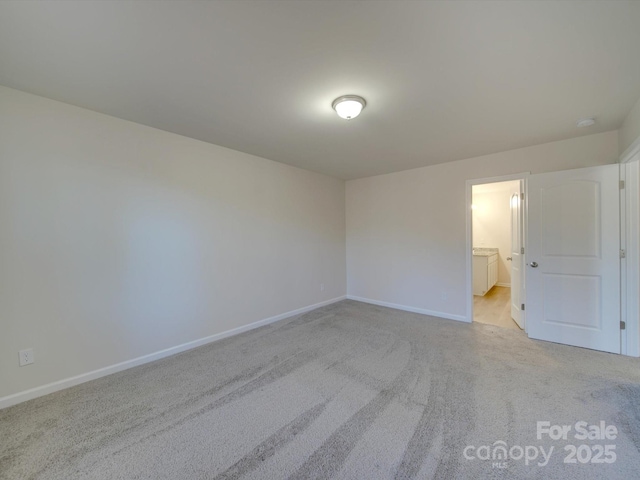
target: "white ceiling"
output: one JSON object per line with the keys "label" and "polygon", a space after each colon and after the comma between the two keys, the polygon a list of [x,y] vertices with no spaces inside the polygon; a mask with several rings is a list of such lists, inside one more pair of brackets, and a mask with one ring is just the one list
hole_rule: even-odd
{"label": "white ceiling", "polygon": [[[526,2],[283,1],[259,0],[255,1],[97,2],[46,2],[0,1],[0,84],[285,163],[347,179],[407,169],[593,133],[617,129],[640,94],[640,1]],[[333,98],[351,93],[364,96],[369,104],[359,118],[343,121],[330,109]],[[585,130],[574,127],[577,118],[596,115],[598,124]]]}

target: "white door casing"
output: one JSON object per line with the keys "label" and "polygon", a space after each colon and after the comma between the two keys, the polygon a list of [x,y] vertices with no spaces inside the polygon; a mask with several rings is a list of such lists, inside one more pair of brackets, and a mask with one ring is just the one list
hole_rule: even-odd
{"label": "white door casing", "polygon": [[524,329],[524,320],[521,310],[522,269],[522,258],[521,249],[523,246],[523,210],[522,206],[523,190],[523,181],[520,179],[518,191],[512,194],[510,202],[511,220],[510,224],[511,232],[511,250],[510,254],[511,262],[511,316],[521,329]]}
{"label": "white door casing", "polygon": [[597,167],[535,175],[528,177],[528,226],[527,230],[525,280],[527,288],[526,307],[528,335],[533,338],[620,354],[620,258],[619,165],[607,165]]}

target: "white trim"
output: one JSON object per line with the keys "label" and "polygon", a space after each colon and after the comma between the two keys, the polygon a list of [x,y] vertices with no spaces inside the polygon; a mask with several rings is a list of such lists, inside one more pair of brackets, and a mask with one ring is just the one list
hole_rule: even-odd
{"label": "white trim", "polygon": [[619,157],[619,163],[623,164],[624,163],[628,163],[632,161],[636,155],[640,153],[640,135]]}
{"label": "white trim", "polygon": [[621,176],[625,182],[625,189],[621,191],[621,246],[626,252],[626,258],[621,261],[621,312],[622,320],[626,322],[626,329],[621,331],[621,354],[636,357],[640,357],[640,249],[640,163],[640,150],[630,161],[621,166]]}
{"label": "white trim", "polygon": [[[620,238],[620,249],[626,251],[627,249],[627,229],[628,221],[627,210],[628,208],[626,194],[629,188],[619,189]],[[627,321],[627,312],[628,308],[627,293],[627,279],[628,275],[627,266],[627,260],[621,257],[620,262],[620,319],[623,323]],[[627,329],[620,329],[620,353],[627,356],[628,350]],[[626,184],[626,173],[630,165],[619,164],[619,180]]]}
{"label": "white trim", "polygon": [[126,361],[68,378],[20,392],[0,398],[0,409],[4,408],[61,390],[96,379],[131,368],[157,360],[232,336],[287,318],[313,310],[317,308],[345,300],[347,296],[341,296],[264,319],[239,327],[189,342]]}
{"label": "white trim", "polygon": [[465,316],[452,314],[413,307],[386,302],[355,296],[351,295],[347,295],[347,299],[380,306],[391,308],[399,310],[442,318],[447,319],[465,322],[469,322]]}
{"label": "white trim", "polygon": [[497,281],[496,286],[503,287],[511,288],[511,284],[510,283],[498,282]]}
{"label": "white trim", "polygon": [[[530,172],[523,172],[523,173],[492,177],[477,179],[466,180],[465,191],[466,221],[466,280],[467,316],[465,321],[471,323],[473,320],[473,289],[472,266],[473,257],[472,254],[473,243],[472,232],[472,211],[471,207],[472,201],[472,189],[473,185],[492,183],[515,180],[521,180],[526,179]],[[525,211],[525,219],[526,217],[526,209]]]}

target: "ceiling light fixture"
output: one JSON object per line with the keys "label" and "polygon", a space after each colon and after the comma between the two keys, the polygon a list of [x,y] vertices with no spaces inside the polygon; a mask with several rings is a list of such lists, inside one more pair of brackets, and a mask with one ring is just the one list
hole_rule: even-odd
{"label": "ceiling light fixture", "polygon": [[587,118],[585,118],[581,119],[576,122],[576,126],[580,128],[587,127],[591,126],[595,124],[595,118],[591,117]]}
{"label": "ceiling light fixture", "polygon": [[341,118],[349,120],[358,116],[366,105],[366,101],[362,97],[355,95],[346,95],[340,97],[333,101],[332,106],[336,112]]}

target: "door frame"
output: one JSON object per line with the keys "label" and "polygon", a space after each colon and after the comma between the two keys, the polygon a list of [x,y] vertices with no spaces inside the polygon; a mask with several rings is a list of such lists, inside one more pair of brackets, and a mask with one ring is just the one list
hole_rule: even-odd
{"label": "door frame", "polygon": [[620,177],[625,183],[625,188],[620,191],[621,227],[621,247],[626,253],[626,258],[622,259],[621,272],[621,320],[626,322],[626,329],[621,331],[621,354],[640,358],[640,138],[639,136],[619,158],[620,167]]}
{"label": "door frame", "polygon": [[[473,322],[473,272],[472,265],[473,259],[472,250],[473,246],[472,225],[473,216],[472,213],[472,186],[477,185],[518,180],[524,180],[523,185],[526,200],[526,194],[527,184],[526,180],[530,173],[530,171],[516,174],[467,180],[465,185],[466,207],[466,281],[467,315],[466,320],[469,324]],[[523,211],[523,241],[526,237],[527,227],[527,203],[525,199]],[[521,284],[521,299],[522,303],[526,303],[526,287],[524,284],[524,275],[522,275]],[[522,312],[525,327],[526,332],[526,312]],[[523,254],[523,265],[526,260]]]}

